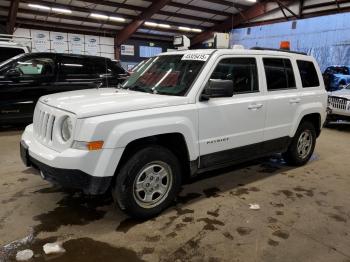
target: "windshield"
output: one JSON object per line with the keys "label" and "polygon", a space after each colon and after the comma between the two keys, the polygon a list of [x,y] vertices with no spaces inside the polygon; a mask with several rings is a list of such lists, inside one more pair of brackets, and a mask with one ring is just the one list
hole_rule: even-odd
{"label": "windshield", "polygon": [[183,59],[184,55],[167,55],[155,57],[149,60],[145,63],[135,72],[131,76],[122,86],[122,88],[143,92],[158,94],[181,96],[185,96],[188,90],[189,90],[205,62],[200,60],[188,60]]}
{"label": "windshield", "polygon": [[2,67],[19,58],[25,54],[19,54],[19,55],[12,57],[0,63],[0,67]]}
{"label": "windshield", "polygon": [[329,67],[327,71],[328,74],[336,74],[349,75],[350,73],[348,67],[344,67],[340,66],[338,67]]}

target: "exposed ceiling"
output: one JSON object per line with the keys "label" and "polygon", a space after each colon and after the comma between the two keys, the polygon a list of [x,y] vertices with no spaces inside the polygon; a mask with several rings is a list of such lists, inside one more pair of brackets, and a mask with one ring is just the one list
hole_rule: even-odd
{"label": "exposed ceiling", "polygon": [[233,28],[263,24],[303,18],[307,17],[339,12],[346,12],[350,10],[350,0],[273,0],[150,0],[24,0],[0,0],[0,21],[6,25],[8,32],[12,33],[15,27],[20,27],[111,36],[116,36],[117,43],[120,44],[130,38],[138,38],[167,41],[171,41],[173,36],[179,34],[185,34],[191,38],[194,45],[210,38],[213,32],[220,31],[228,31]]}

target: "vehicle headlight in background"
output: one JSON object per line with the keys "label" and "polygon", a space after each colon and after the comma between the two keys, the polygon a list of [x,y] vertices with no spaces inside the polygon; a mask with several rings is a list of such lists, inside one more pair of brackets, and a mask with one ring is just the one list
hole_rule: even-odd
{"label": "vehicle headlight in background", "polygon": [[73,125],[72,120],[68,115],[63,121],[62,123],[61,130],[61,136],[64,142],[68,141],[71,138],[72,134]]}

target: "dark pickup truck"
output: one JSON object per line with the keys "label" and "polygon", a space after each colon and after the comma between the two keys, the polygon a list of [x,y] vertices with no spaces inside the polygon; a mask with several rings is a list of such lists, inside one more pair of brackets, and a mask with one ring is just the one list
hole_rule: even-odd
{"label": "dark pickup truck", "polygon": [[93,56],[66,54],[42,53],[32,53],[30,54],[22,54],[8,60],[0,64],[0,125],[32,122],[33,114],[36,102],[41,96],[53,93],[84,89],[103,87],[115,87],[122,82],[128,77],[128,73],[120,66],[108,58]]}

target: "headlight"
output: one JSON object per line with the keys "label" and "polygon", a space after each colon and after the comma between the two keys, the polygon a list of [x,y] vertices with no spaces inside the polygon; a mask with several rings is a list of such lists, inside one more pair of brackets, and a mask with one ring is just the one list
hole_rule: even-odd
{"label": "headlight", "polygon": [[63,141],[67,141],[71,138],[73,125],[72,123],[72,119],[68,116],[63,120],[61,128],[61,134]]}

